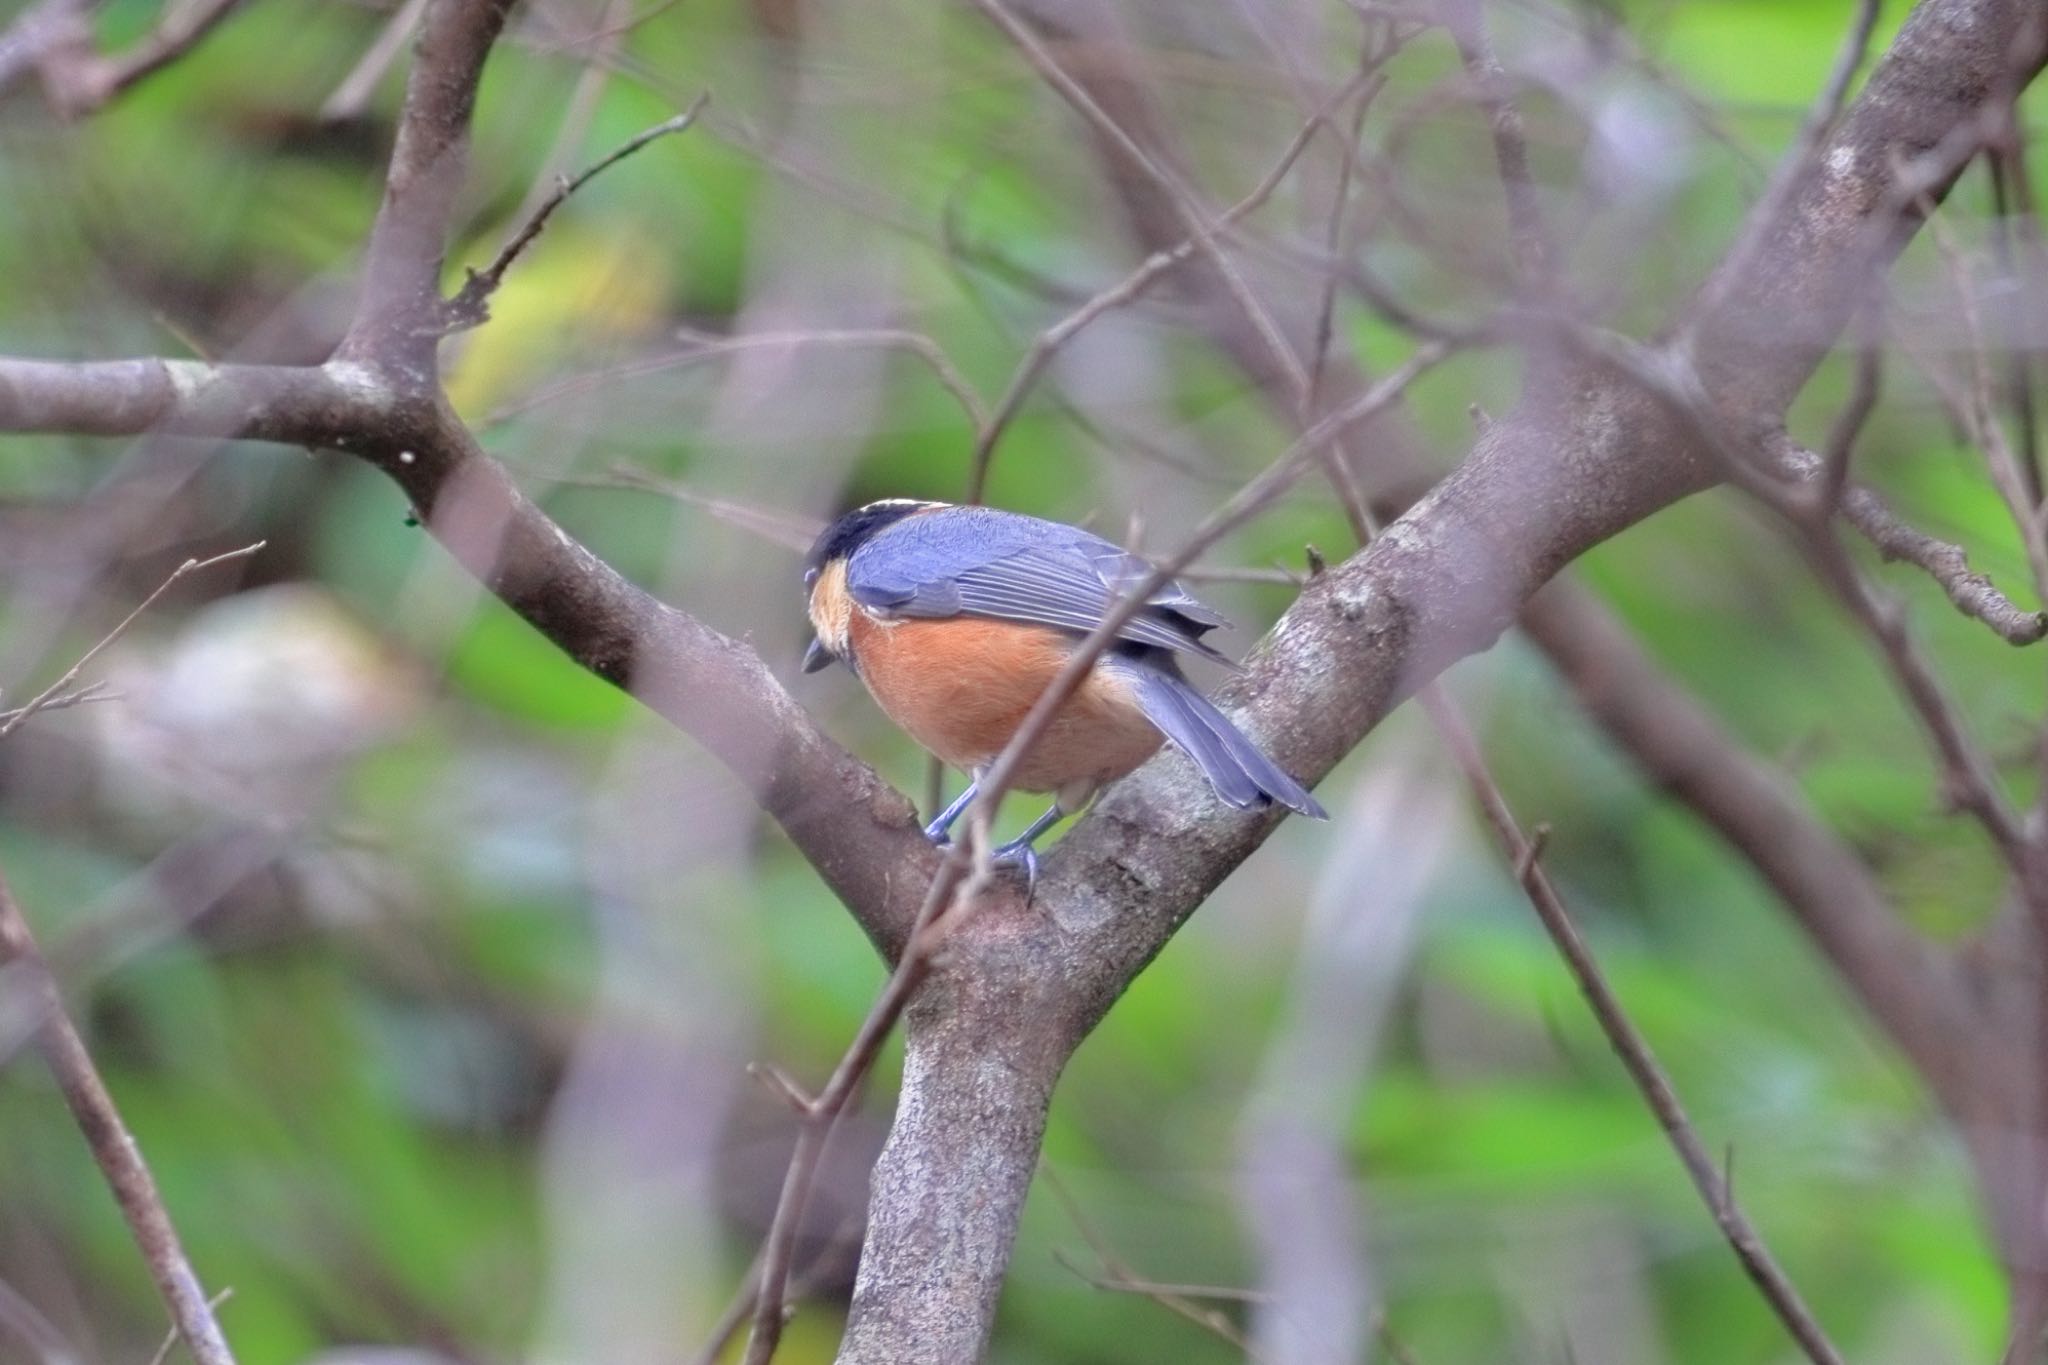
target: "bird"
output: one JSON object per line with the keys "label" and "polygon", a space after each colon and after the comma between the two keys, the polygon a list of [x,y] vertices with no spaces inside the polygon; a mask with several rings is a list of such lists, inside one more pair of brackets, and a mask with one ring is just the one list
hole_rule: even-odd
{"label": "bird", "polygon": [[[970,775],[969,785],[923,831],[942,847],[996,760],[1073,651],[1127,595],[1155,574],[1151,563],[1079,527],[987,506],[892,498],[866,504],[840,517],[819,535],[804,561],[803,580],[813,637],[802,659],[805,674],[844,661],[886,714],[927,751]],[[1273,762],[1182,675],[1184,654],[1238,667],[1201,638],[1228,621],[1170,579],[1151,592],[1025,756],[1010,785],[1027,792],[1054,793],[1054,803],[1017,838],[992,851],[997,863],[1021,867],[1032,884],[1039,868],[1034,843],[1046,830],[1170,742],[1193,761],[1221,801],[1237,809],[1280,805],[1317,820],[1328,814],[1303,785]]]}

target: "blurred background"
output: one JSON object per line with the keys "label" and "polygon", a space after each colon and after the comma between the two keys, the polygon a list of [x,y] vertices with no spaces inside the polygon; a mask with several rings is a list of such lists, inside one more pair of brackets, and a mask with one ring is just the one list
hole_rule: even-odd
{"label": "blurred background", "polygon": [[[380,473],[346,458],[241,443],[0,437],[0,688],[15,705],[61,673],[188,557],[265,546],[182,581],[88,671],[112,697],[39,717],[0,744],[0,860],[62,982],[246,1362],[688,1362],[711,1337],[773,1211],[794,1124],[748,1063],[822,1080],[884,979],[859,929],[734,781],[683,737],[567,662],[447,561]],[[842,669],[804,678],[796,543],[835,511],[876,496],[963,497],[977,425],[1035,335],[1145,256],[1074,116],[968,8],[903,0],[533,0],[490,61],[452,269],[484,263],[554,181],[711,92],[698,126],[650,145],[579,191],[510,273],[488,323],[445,349],[454,402],[527,491],[624,573],[765,653],[830,732],[923,802],[926,765]],[[1197,914],[1078,1054],[1060,1089],[990,1358],[1000,1362],[1208,1362],[1318,1358],[1293,1307],[1370,1353],[1380,1314],[1413,1361],[1740,1365],[1794,1358],[1627,1083],[1412,707],[1385,725],[1321,787],[1332,823],[1291,822]],[[2002,1339],[2006,1293],[1957,1140],[1748,867],[1618,758],[1533,651],[1513,637],[1451,674],[1522,817],[1551,825],[1547,860],[1749,1209],[1837,1342],[1865,1365],[1990,1358]],[[87,118],[60,117],[30,83],[0,102],[0,351],[67,358],[154,354],[317,362],[344,329],[402,87],[409,13],[367,0],[248,0],[196,50]],[[1822,83],[1853,8],[1839,0],[1593,0],[1488,6],[1575,281],[1611,323],[1647,336],[1698,287]],[[1593,553],[1577,570],[1746,747],[1782,766],[1922,930],[1959,942],[2000,910],[2001,868],[1976,830],[1944,813],[1924,746],[1866,641],[1828,602],[1769,515],[1725,491],[1693,500]],[[1170,290],[1095,323],[1062,354],[995,450],[987,498],[1161,551],[1288,445],[1288,426]],[[51,1081],[0,1008],[0,1360],[147,1361],[166,1329],[143,1266]],[[1108,16],[1191,177],[1219,207],[1249,192],[1385,23],[1368,4],[1075,2],[1074,16]],[[1415,310],[1469,321],[1500,302],[1507,261],[1491,146],[1442,31],[1422,31],[1388,63],[1360,145],[1398,195],[1355,177],[1340,240]],[[2016,591],[2025,566],[2000,500],[1920,373],[1896,364],[1858,472]],[[806,1225],[789,1365],[832,1357],[895,1077],[887,1060],[836,1145]],[[2024,793],[2040,663],[1958,616],[1918,574],[1884,569],[1992,754]],[[1203,559],[1198,590],[1240,623],[1224,646],[1241,654],[1290,602],[1311,544],[1334,560],[1354,548],[1327,490],[1308,484]],[[1403,439],[1440,473],[1518,393],[1518,355],[1462,353],[1411,390]],[[1252,219],[1271,271],[1324,238],[1342,158],[1319,141]],[[1952,344],[1951,273],[1923,241],[1898,268],[1899,315],[1930,351]],[[1115,1277],[1279,1293],[1266,1307],[1211,1300],[1225,1333],[1094,1281]],[[1349,292],[1334,307],[1335,352],[1384,373],[1412,343]],[[1991,250],[1987,184],[1973,172],[1945,214],[1969,262]],[[1794,410],[1793,435],[1818,444],[1849,386],[1838,358]],[[94,24],[113,49],[157,22],[154,0],[108,0]]]}

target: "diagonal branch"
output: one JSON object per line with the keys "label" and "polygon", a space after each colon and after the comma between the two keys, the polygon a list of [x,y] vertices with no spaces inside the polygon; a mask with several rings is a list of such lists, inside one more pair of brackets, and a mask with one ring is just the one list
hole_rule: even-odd
{"label": "diagonal branch", "polygon": [[340,360],[320,368],[219,365],[154,359],[70,364],[0,358],[0,430],[132,435],[150,431],[267,441],[346,451],[380,468],[404,490],[425,526],[464,567],[580,665],[623,688],[700,742],[731,769],[818,869],[884,954],[893,959],[902,945],[939,855],[919,835],[911,803],[821,732],[751,647],[720,634],[634,585],[574,539],[516,487],[444,403],[400,392],[375,372]]}
{"label": "diagonal branch", "polygon": [[[1714,454],[1652,393],[1611,365],[1580,359],[1532,390],[1511,415],[1487,427],[1468,459],[1367,549],[1312,582],[1220,699],[1244,731],[1294,773],[1318,778],[1403,699],[1457,658],[1488,646],[1534,590],[1579,553],[1721,477]],[[1804,383],[1910,230],[1911,222],[1872,235],[1873,220],[1896,224],[1900,170],[1973,121],[2006,81],[2030,6],[2019,0],[1923,0],[1854,105],[1760,233],[1754,273],[1702,320],[1695,351],[1723,410],[1772,423]],[[1028,1097],[1018,1096],[1004,1135],[964,1152],[940,1118],[973,1113],[947,1097],[975,1091],[989,1073],[986,1035],[972,1032],[979,999],[954,1000],[965,1020],[912,1024],[903,1108],[877,1171],[869,1237],[841,1359],[849,1365],[908,1359],[958,1359],[974,1350],[993,1300],[931,1291],[927,1271],[954,1246],[1008,1245],[1037,1144]],[[1166,755],[1109,791],[1048,857],[1040,894],[1053,925],[1036,943],[1061,986],[1052,1003],[1065,1017],[1043,1020],[1070,1049],[1214,888],[1264,841],[1269,822],[1220,810],[1190,768]],[[961,968],[1002,1001],[978,1019],[983,1031],[1047,1007],[1010,950]],[[953,1156],[1002,1172],[1005,1198],[981,1197],[968,1209],[934,1186],[931,1174]],[[1271,365],[1256,337],[1230,350],[1263,379]],[[1789,313],[1801,327],[1766,326]]]}
{"label": "diagonal branch", "polygon": [[85,652],[66,672],[23,706],[0,714],[0,741],[5,739],[27,721],[43,711],[76,705],[101,698],[100,684],[92,684],[73,692],[66,691],[90,662],[117,641],[155,602],[180,581],[191,574],[221,563],[248,557],[263,548],[265,542],[260,542],[202,560],[187,559],[106,635]]}
{"label": "diagonal branch", "polygon": [[242,0],[170,0],[153,31],[129,50],[115,55],[57,53],[45,65],[45,83],[53,102],[64,116],[75,118],[95,111],[186,54],[226,18]]}
{"label": "diagonal branch", "polygon": [[1523,613],[1521,624],[1573,691],[1589,715],[1656,786],[1668,792],[1739,850],[1790,910],[1795,920],[1959,1123],[1983,1122],[2022,1065],[2001,1040],[1986,1038],[1976,1009],[1954,963],[1906,925],[1864,863],[1815,817],[1799,794],[1770,766],[1746,753],[1688,693],[1663,672],[1581,586],[1560,580],[1535,596]]}
{"label": "diagonal branch", "polygon": [[1422,701],[1472,788],[1481,809],[1512,864],[1513,874],[1561,956],[1611,1046],[1645,1100],[1740,1263],[1808,1359],[1816,1365],[1843,1365],[1843,1360],[1734,1197],[1729,1180],[1711,1156],[1651,1048],[1615,994],[1541,863],[1542,826],[1533,839],[1524,834],[1462,717],[1438,686],[1424,690]]}
{"label": "diagonal branch", "polygon": [[177,1328],[198,1365],[234,1365],[234,1356],[214,1316],[212,1306],[184,1250],[147,1165],[64,1006],[58,986],[41,955],[32,932],[4,880],[0,878],[0,966],[36,998],[34,1008],[39,1018],[35,1040],[98,1164]]}
{"label": "diagonal branch", "polygon": [[[917,835],[908,804],[816,730],[753,650],[650,598],[565,535],[479,448],[434,389],[440,269],[478,77],[509,0],[433,0],[365,270],[364,307],[336,362],[307,371],[143,361],[72,367],[0,361],[0,428],[111,433],[160,427],[346,449],[392,476],[457,560],[586,667],[625,686],[714,751],[782,824],[887,953],[899,952],[940,859]],[[1012,897],[981,908],[909,1008],[904,1099],[882,1163],[843,1358],[860,1361],[968,1360],[986,1338],[1054,1082],[1066,1056],[1206,895],[1263,842],[1272,821],[1222,809],[1184,760],[1165,755],[1113,790],[1055,849],[1029,911]],[[1486,432],[1461,466],[1364,551],[1313,580],[1220,702],[1276,760],[1309,780],[1323,775],[1397,704],[1453,661],[1492,643],[1535,589],[1576,555],[1725,475],[1698,435],[1632,376],[1601,360],[1575,356]],[[1693,359],[1718,409],[1749,429],[1776,422],[1918,219],[1897,209],[1944,191],[1960,158],[1921,162],[2011,89],[2012,57],[2032,0],[1922,0],[1859,100],[1798,175],[1779,212],[1755,226],[1755,262],[1698,321]],[[1251,312],[1241,330],[1246,367],[1294,401],[1300,365]],[[1187,201],[1160,248],[1188,236],[1214,243],[1199,206]],[[1239,295],[1228,260],[1216,260],[1223,290]],[[1325,394],[1325,413],[1356,399]]]}
{"label": "diagonal branch", "polygon": [[659,138],[688,129],[694,124],[710,98],[708,93],[699,95],[684,111],[640,132],[572,177],[563,177],[482,271],[470,269],[462,287],[445,306],[442,326],[445,333],[478,326],[489,319],[488,301],[502,283],[504,275],[514,261],[536,239],[554,212],[590,180]]}

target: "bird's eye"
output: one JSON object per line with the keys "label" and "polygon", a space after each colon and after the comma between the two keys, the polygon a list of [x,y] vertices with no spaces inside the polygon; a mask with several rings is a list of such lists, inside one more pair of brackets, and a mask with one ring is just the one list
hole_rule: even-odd
{"label": "bird's eye", "polygon": [[805,570],[803,577],[803,584],[808,589],[814,585],[819,575],[819,571],[816,567]]}

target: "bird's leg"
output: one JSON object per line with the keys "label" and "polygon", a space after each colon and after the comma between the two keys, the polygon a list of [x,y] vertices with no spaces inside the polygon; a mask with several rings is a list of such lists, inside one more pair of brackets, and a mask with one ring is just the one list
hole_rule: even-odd
{"label": "bird's leg", "polygon": [[1032,845],[1034,840],[1067,814],[1060,802],[1056,802],[1015,839],[993,850],[991,857],[995,865],[1021,867],[1025,872],[1028,892],[1035,887],[1039,868],[1038,857]]}
{"label": "bird's leg", "polygon": [[935,818],[924,830],[925,837],[937,846],[944,847],[950,844],[950,830],[978,793],[980,776],[976,774],[962,793]]}

